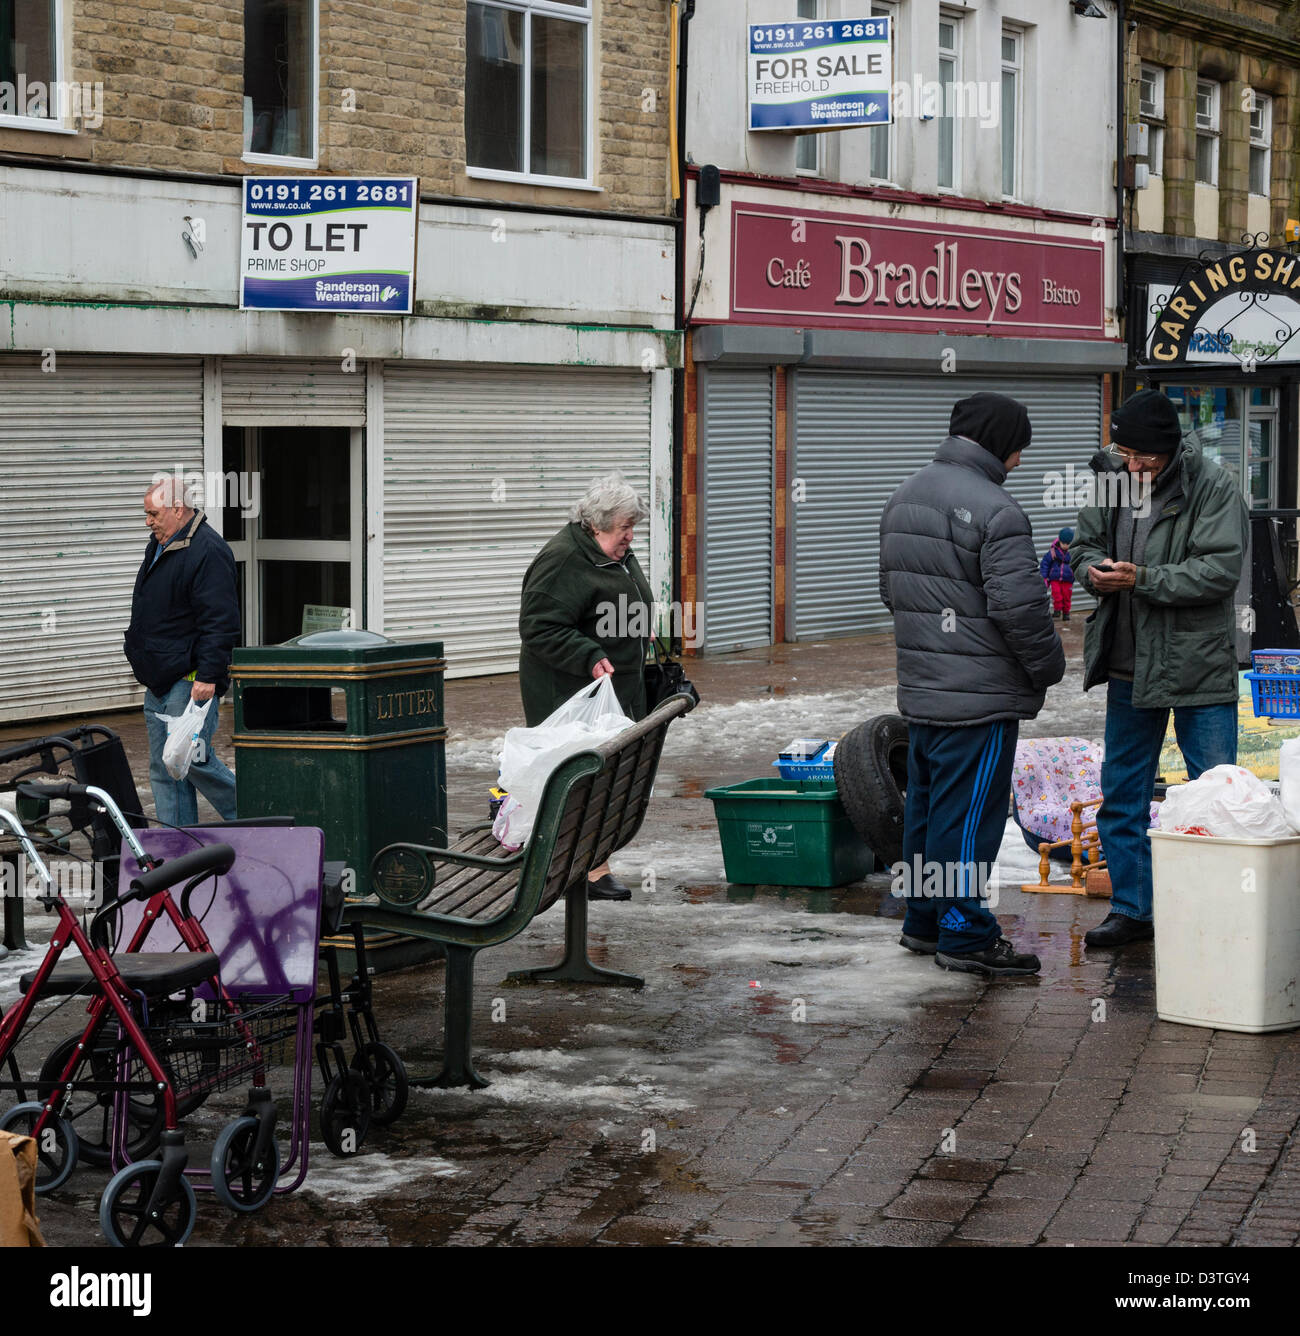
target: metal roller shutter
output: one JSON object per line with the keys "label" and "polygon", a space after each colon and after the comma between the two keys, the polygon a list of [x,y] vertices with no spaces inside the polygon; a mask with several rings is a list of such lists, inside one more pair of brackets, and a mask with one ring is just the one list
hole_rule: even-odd
{"label": "metal roller shutter", "polygon": [[1074,505],[1052,506],[1046,474],[1084,471],[1101,438],[1101,383],[1099,377],[974,378],[965,383],[952,376],[882,378],[865,374],[810,370],[792,375],[793,476],[802,483],[803,499],[792,504],[791,549],[793,620],[796,640],[892,629],[892,618],[878,598],[879,521],[888,498],[904,478],[928,463],[945,436],[953,402],[980,389],[1011,395],[1029,408],[1034,440],[1020,467],[1011,473],[1006,487],[1028,513],[1040,556],[1063,526],[1074,524]]}
{"label": "metal roller shutter", "polygon": [[324,426],[333,425],[364,426],[366,421],[366,378],[364,361],[358,361],[353,372],[344,371],[338,361],[223,359],[221,366],[222,423],[232,426]]}
{"label": "metal roller shutter", "polygon": [[122,652],[134,582],[148,539],[141,508],[145,490],[155,474],[203,467],[203,377],[200,359],[134,359],[60,356],[53,374],[43,374],[38,358],[0,358],[0,587],[0,642],[4,647],[0,687],[0,721],[25,720],[129,707],[143,698]]}
{"label": "metal roller shutter", "polygon": [[774,507],[774,409],[771,371],[766,368],[741,370],[713,368],[700,372],[701,472],[697,524],[700,546],[700,601],[703,607],[704,648],[716,652],[766,645],[772,642]]}
{"label": "metal roller shutter", "polygon": [[[396,639],[442,639],[451,676],[516,671],[518,664],[518,610],[522,577],[538,550],[562,527],[574,502],[597,476],[619,470],[648,502],[650,494],[651,405],[649,376],[632,371],[579,368],[386,366],[384,392],[384,633]],[[644,525],[634,545],[644,564],[648,533]]]}

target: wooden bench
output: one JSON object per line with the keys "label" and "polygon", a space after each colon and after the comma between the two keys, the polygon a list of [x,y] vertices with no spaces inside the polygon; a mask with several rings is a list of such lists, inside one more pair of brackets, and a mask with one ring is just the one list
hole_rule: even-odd
{"label": "wooden bench", "polygon": [[511,983],[576,982],[641,987],[642,978],[592,965],[587,952],[587,874],[632,840],[643,823],[668,726],[695,705],[692,696],[678,693],[664,702],[648,717],[602,745],[564,760],[548,779],[529,843],[515,854],[504,854],[488,826],[473,827],[448,849],[405,843],[387,845],[372,861],[370,878],[378,897],[348,905],[343,921],[441,942],[446,952],[443,1070],[436,1076],[412,1084],[483,1087],[487,1084],[474,1070],[471,1053],[474,956],[482,949],[508,941],[563,896],[565,900],[565,954],[558,965],[510,974]]}

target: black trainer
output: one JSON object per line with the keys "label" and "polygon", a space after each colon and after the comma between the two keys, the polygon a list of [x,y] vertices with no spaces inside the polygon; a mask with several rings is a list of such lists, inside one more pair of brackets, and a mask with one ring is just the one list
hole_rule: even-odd
{"label": "black trainer", "polygon": [[1109,948],[1120,947],[1133,942],[1153,940],[1153,924],[1132,918],[1112,911],[1100,925],[1084,934],[1085,946],[1096,948]]}
{"label": "black trainer", "polygon": [[1007,976],[1026,976],[1038,973],[1041,967],[1039,959],[1034,954],[1018,953],[1008,939],[1000,938],[993,945],[979,952],[955,954],[936,952],[935,963],[946,970],[977,973],[990,977]]}
{"label": "black trainer", "polygon": [[913,936],[904,933],[899,937],[900,945],[912,952],[923,955],[934,956],[937,951],[937,939],[930,939]]}
{"label": "black trainer", "polygon": [[611,873],[607,873],[597,880],[588,882],[587,900],[629,901],[632,897],[632,893],[629,888],[615,879]]}

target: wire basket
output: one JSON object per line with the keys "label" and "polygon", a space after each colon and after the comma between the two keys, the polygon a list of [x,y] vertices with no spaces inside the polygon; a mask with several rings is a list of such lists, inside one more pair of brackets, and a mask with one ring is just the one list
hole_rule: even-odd
{"label": "wire basket", "polygon": [[177,1097],[230,1089],[258,1069],[284,1064],[297,1031],[299,1006],[288,995],[256,999],[256,1005],[232,1005],[221,1000],[201,1003],[201,1012],[189,1011],[145,1030],[148,1042],[171,1076]]}

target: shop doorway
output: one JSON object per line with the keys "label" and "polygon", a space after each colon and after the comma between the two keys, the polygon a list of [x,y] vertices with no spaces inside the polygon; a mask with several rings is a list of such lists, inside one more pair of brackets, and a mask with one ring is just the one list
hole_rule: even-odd
{"label": "shop doorway", "polygon": [[233,475],[248,480],[239,495],[248,504],[223,508],[223,534],[232,547],[238,570],[245,645],[277,645],[309,629],[330,625],[363,626],[362,499],[362,429],[346,427],[223,427],[223,468],[228,479]]}
{"label": "shop doorway", "polygon": [[1205,455],[1233,474],[1249,504],[1253,509],[1272,509],[1278,505],[1278,452],[1279,412],[1277,387],[1253,387],[1238,385],[1186,384],[1161,386],[1177,409],[1184,437],[1192,440]]}

